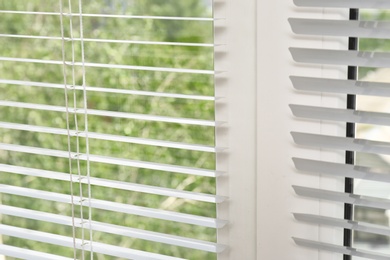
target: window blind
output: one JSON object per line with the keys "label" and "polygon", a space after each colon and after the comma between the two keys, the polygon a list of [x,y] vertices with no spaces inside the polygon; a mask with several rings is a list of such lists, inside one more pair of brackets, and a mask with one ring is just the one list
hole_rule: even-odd
{"label": "window blind", "polygon": [[[290,18],[289,22],[294,33],[301,35],[333,36],[337,39],[347,39],[353,37],[364,39],[389,39],[388,21],[370,21],[336,20],[300,18]],[[318,64],[356,67],[385,68],[389,67],[388,57],[389,53],[372,50],[311,49],[297,46],[290,49],[293,59],[298,63],[318,65]],[[385,82],[375,82],[366,80],[334,78],[317,78],[294,75],[290,77],[294,88],[301,93],[338,93],[359,96],[389,97],[389,84]],[[330,161],[324,161],[295,157],[293,161],[297,170],[310,174],[330,176],[336,178],[350,178],[360,180],[368,180],[378,182],[389,182],[389,169],[385,166],[367,166],[358,162],[354,164],[342,164]],[[291,111],[297,118],[313,120],[321,120],[378,126],[388,126],[389,113],[385,112],[356,110],[352,108],[345,108],[310,106],[299,104],[290,104]],[[314,133],[298,132],[292,132],[292,136],[296,144],[305,147],[314,147],[324,149],[358,152],[369,154],[382,155],[388,154],[389,143],[385,140],[381,141],[355,137],[335,136]],[[389,199],[359,194],[349,194],[331,187],[324,189],[295,185],[294,190],[300,196],[328,201],[341,204],[347,204],[385,210],[389,209]],[[339,218],[320,215],[301,213],[294,213],[294,218],[301,222],[316,224],[389,237],[389,228],[387,224],[381,225],[353,219],[344,219],[341,213]],[[367,250],[358,248],[354,245],[331,244],[321,241],[316,241],[299,237],[292,237],[297,245],[344,254],[349,260],[353,256],[368,259],[389,259],[390,255],[374,249]],[[366,8],[379,11],[390,8],[389,2],[377,0],[370,1],[366,0],[325,1],[317,0],[294,0],[295,5],[301,8],[341,8],[346,10]]]}
{"label": "window blind", "polygon": [[34,259],[116,259],[213,259],[227,247],[216,242],[216,230],[223,228],[228,221],[216,217],[216,205],[225,201],[226,197],[215,195],[215,178],[223,174],[215,169],[215,154],[224,151],[224,147],[215,147],[214,129],[225,122],[215,122],[214,109],[214,50],[217,46],[213,39],[215,17],[212,12],[212,2],[196,0],[186,1],[92,1],[72,0],[48,1],[35,0],[31,1],[3,1],[0,5],[2,20],[0,27],[0,78],[0,137],[0,158],[1,234],[0,254],[10,257]]}

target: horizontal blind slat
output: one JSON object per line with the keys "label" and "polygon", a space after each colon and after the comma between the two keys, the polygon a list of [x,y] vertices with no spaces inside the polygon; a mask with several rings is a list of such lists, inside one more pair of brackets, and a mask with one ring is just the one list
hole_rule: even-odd
{"label": "horizontal blind slat", "polygon": [[[0,225],[0,234],[26,239],[32,240],[55,245],[73,248],[73,241],[72,237],[68,237],[44,232],[31,230],[22,228],[5,225]],[[126,259],[143,260],[149,260],[153,259],[160,260],[178,260],[182,258],[180,258],[165,256],[164,255],[147,252],[110,245],[97,242],[93,242],[93,252],[117,257],[121,257]],[[83,249],[87,251],[91,251],[90,244],[83,245],[81,239],[76,239],[76,249]]]}
{"label": "horizontal blind slat", "polygon": [[22,86],[30,86],[50,88],[61,89],[65,89],[63,88],[74,90],[72,89],[83,91],[85,87],[85,91],[104,93],[122,94],[140,96],[156,97],[167,98],[173,98],[193,100],[211,101],[215,101],[217,99],[213,96],[205,96],[197,95],[181,94],[173,93],[155,92],[149,91],[133,90],[101,87],[87,86],[84,87],[79,85],[74,86],[70,85],[58,84],[54,83],[38,82],[25,81],[4,79],[0,79],[0,84],[6,84]]}
{"label": "horizontal blind slat", "polygon": [[11,246],[3,244],[0,244],[0,256],[3,256],[2,255],[16,258],[34,260],[54,260],[52,259],[61,260],[74,260],[74,258],[63,257],[58,255],[54,255],[42,252],[27,249],[18,247]]}
{"label": "horizontal blind slat", "polygon": [[139,70],[144,71],[160,72],[183,73],[194,74],[213,75],[217,72],[210,70],[201,70],[193,69],[177,68],[159,67],[143,66],[133,65],[115,64],[103,63],[77,62],[65,61],[65,62],[58,60],[53,60],[33,59],[27,58],[5,57],[0,57],[0,61],[15,62],[37,64],[58,65],[62,65],[84,67],[104,68],[113,69]]}
{"label": "horizontal blind slat", "polygon": [[122,226],[93,221],[91,223],[87,222],[83,223],[82,219],[76,218],[72,221],[72,217],[65,216],[38,211],[3,205],[0,208],[0,214],[31,219],[69,226],[72,226],[74,222],[76,227],[80,228],[91,229],[94,231],[98,231],[108,233],[135,238],[183,247],[217,253],[222,252],[226,247],[226,246],[206,241],[177,236],[169,235],[168,234],[155,232]]}
{"label": "horizontal blind slat", "polygon": [[298,34],[309,35],[319,35],[351,37],[367,38],[384,39],[390,39],[390,22],[382,21],[366,21],[344,20],[330,20],[318,19],[296,18],[289,18],[290,24],[294,33]]}
{"label": "horizontal blind slat", "polygon": [[[145,19],[164,20],[191,21],[212,22],[217,20],[221,20],[224,18],[214,18],[202,17],[168,16],[156,16],[134,15],[127,15],[109,14],[99,13],[101,14],[93,13],[70,13],[64,12],[62,15],[66,17],[88,17],[107,18],[111,18],[134,19]],[[31,15],[41,15],[56,16],[60,16],[61,14],[60,12],[51,12],[31,11],[9,10],[0,10],[0,14],[8,14]]]}
{"label": "horizontal blind slat", "polygon": [[385,154],[390,155],[390,143],[386,142],[374,141],[362,139],[335,136],[331,136],[318,134],[305,133],[297,132],[291,132],[293,138],[296,144],[315,147],[346,150],[362,152],[369,153],[381,154]]}
{"label": "horizontal blind slat", "polygon": [[388,9],[390,8],[390,4],[388,0],[293,0],[295,5],[305,7],[325,7],[348,8],[363,8],[384,9]]}
{"label": "horizontal blind slat", "polygon": [[[174,46],[197,47],[215,47],[225,45],[223,44],[205,43],[183,42],[171,42],[151,41],[131,40],[111,39],[89,38],[83,38],[82,41],[84,42],[107,43],[122,43],[127,44],[150,45],[161,45]],[[76,41],[80,42],[82,38],[73,37],[75,38],[65,37],[63,38],[59,36],[54,36],[32,35],[8,34],[0,34],[0,37],[5,38],[33,39],[42,40],[57,40]]]}
{"label": "horizontal blind slat", "polygon": [[350,194],[346,193],[327,190],[318,189],[306,187],[293,185],[294,190],[298,195],[315,199],[334,201],[336,202],[353,204],[355,205],[383,209],[388,209],[390,206],[390,200],[375,197],[365,196],[354,194]]}
{"label": "horizontal blind slat", "polygon": [[[181,190],[171,189],[162,187],[145,185],[141,184],[126,182],[104,179],[100,178],[90,177],[89,179],[89,183],[96,186],[112,188],[138,192],[150,194],[180,198],[191,200],[213,203],[220,203],[225,202],[227,198],[222,196],[200,193]],[[57,180],[66,181],[70,181],[70,177],[69,174],[65,173],[44,170],[17,166],[4,164],[0,164],[0,172],[5,172],[19,174],[29,176],[39,177]],[[73,182],[88,184],[88,179],[84,178],[80,180],[72,178]]]}
{"label": "horizontal blind slat", "polygon": [[390,236],[390,228],[387,226],[383,226],[362,222],[335,218],[310,214],[294,213],[294,216],[296,220],[314,224],[325,225],[342,228],[352,229],[352,230],[364,232],[372,234],[384,235],[385,236]]}
{"label": "horizontal blind slat", "polygon": [[54,112],[58,112],[65,113],[68,111],[70,113],[83,114],[109,117],[129,119],[150,121],[157,122],[172,123],[193,125],[214,127],[218,124],[223,124],[220,122],[216,123],[215,121],[196,119],[184,118],[179,118],[162,116],[158,116],[146,114],[139,114],[122,112],[101,110],[79,108],[75,109],[58,106],[46,105],[42,104],[28,103],[12,101],[0,101],[0,106],[19,108],[32,109]]}
{"label": "horizontal blind slat", "polygon": [[[107,134],[92,132],[88,132],[88,138],[92,139],[130,143],[144,145],[155,146],[169,148],[182,149],[195,151],[210,152],[214,153],[218,151],[222,151],[226,149],[215,147],[202,145],[173,142],[161,140],[141,138],[135,137],[126,136],[122,136]],[[68,135],[68,130],[59,128],[53,128],[49,127],[32,125],[11,123],[5,122],[0,122],[0,128],[5,129],[18,130],[41,133],[60,135]],[[77,136],[85,138],[86,136],[86,131],[81,131],[69,130],[69,134],[73,137]]]}
{"label": "horizontal blind slat", "polygon": [[321,49],[301,48],[293,48],[289,48],[293,58],[296,62],[318,64],[325,64],[351,66],[369,67],[382,68],[390,67],[390,52],[368,52],[362,51],[340,50]]}
{"label": "horizontal blind slat", "polygon": [[[222,228],[227,222],[223,220],[194,215],[175,212],[158,209],[144,207],[114,202],[95,199],[78,201],[79,197],[75,196],[74,204],[86,206],[91,205],[92,208],[124,213],[128,214],[141,216],[188,224],[196,225],[213,228]],[[63,194],[20,187],[8,185],[0,184],[0,192],[10,194],[39,199],[71,204],[72,200],[70,195]]]}
{"label": "horizontal blind slat", "polygon": [[306,77],[296,76],[290,76],[291,81],[295,89],[299,90],[320,92],[335,93],[349,94],[371,96],[375,96],[390,97],[390,83],[385,83],[364,81],[348,80],[337,79],[321,78]]}
{"label": "horizontal blind slat", "polygon": [[331,108],[301,105],[291,104],[290,107],[292,112],[294,116],[299,117],[311,119],[328,120],[332,121],[349,122],[369,124],[379,125],[390,126],[390,114],[386,113],[375,112],[363,111],[348,109]]}
{"label": "horizontal blind slat", "polygon": [[361,257],[370,259],[379,260],[388,260],[390,257],[390,255],[381,254],[379,253],[362,250],[349,247],[340,246],[316,241],[304,239],[293,237],[293,239],[297,245],[303,246],[319,250],[323,250],[348,255]]}
{"label": "horizontal blind slat", "polygon": [[[79,154],[72,152],[70,154],[71,158],[85,161],[87,159],[91,162],[103,163],[126,166],[160,171],[164,171],[177,173],[188,174],[207,177],[215,177],[220,176],[221,172],[205,169],[165,164],[141,161],[112,157],[91,154],[85,155],[87,154]],[[58,157],[63,158],[69,158],[69,151],[64,151],[58,150],[27,146],[10,144],[0,143],[0,149],[17,152]]]}
{"label": "horizontal blind slat", "polygon": [[368,180],[372,181],[385,182],[390,183],[390,172],[386,169],[377,169],[363,166],[343,164],[338,163],[307,159],[299,158],[293,158],[294,164],[297,170],[303,171],[314,174],[324,174],[329,175],[335,177],[344,177],[360,179]]}

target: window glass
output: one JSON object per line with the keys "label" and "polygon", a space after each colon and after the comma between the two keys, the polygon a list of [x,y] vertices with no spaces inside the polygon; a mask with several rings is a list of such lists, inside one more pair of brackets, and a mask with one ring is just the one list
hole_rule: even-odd
{"label": "window glass", "polygon": [[[83,32],[80,28],[78,0],[64,0],[62,8],[65,13],[74,12],[73,16],[63,15],[63,23],[65,40],[63,49],[58,1],[34,0],[0,1],[0,10],[25,12],[1,12],[0,38],[0,142],[14,148],[0,147],[0,164],[64,173],[73,173],[75,178],[85,178],[89,167],[90,177],[215,195],[215,179],[211,177],[156,170],[146,167],[127,166],[119,163],[107,163],[97,160],[78,160],[78,154],[87,154],[87,145],[85,132],[86,122],[83,110],[85,100],[89,109],[97,112],[88,115],[88,131],[105,137],[97,138],[90,133],[88,139],[89,154],[94,155],[150,163],[196,168],[213,171],[215,167],[215,153],[208,151],[150,145],[108,139],[106,135],[190,144],[213,147],[215,142],[213,125],[202,122],[214,122],[213,27],[211,1],[197,0],[112,0],[82,1],[83,15]],[[1,204],[71,217],[73,211],[75,217],[96,221],[128,227],[215,242],[217,237],[215,228],[173,222],[112,211],[76,206],[72,208],[69,204],[17,195],[1,193]],[[216,218],[216,205],[212,203],[124,190],[117,187],[106,187],[91,185],[91,197],[94,199]],[[89,197],[88,182],[69,184],[69,180],[60,180],[20,174],[1,169],[0,184],[71,195],[73,189],[74,200]],[[216,259],[216,254],[116,235],[101,231],[92,231],[93,241],[134,249],[192,259]],[[2,224],[72,237],[72,227],[4,214],[0,216]],[[73,249],[4,235],[1,243],[73,258]],[[200,120],[194,124],[164,122],[164,118],[180,119],[185,118]],[[50,156],[56,151],[68,152],[68,144],[74,155],[70,166],[68,156]],[[67,130],[67,121],[73,134],[69,141],[66,132],[55,134],[47,131],[55,129]],[[158,120],[133,119],[123,115],[135,115],[158,116]],[[77,228],[75,237],[89,240],[90,232]],[[64,91],[63,50],[66,59],[65,78],[68,85],[66,102]],[[84,45],[85,72],[82,68],[82,37]],[[191,17],[200,19],[165,19],[160,17]],[[88,257],[88,253],[77,250],[77,258]],[[47,149],[49,156],[28,147]],[[112,259],[107,256],[96,255],[97,259]],[[84,100],[83,81],[88,89]],[[67,118],[66,105],[71,112]],[[35,126],[35,131],[25,125]]]}
{"label": "window glass", "polygon": [[[374,250],[378,252],[390,253],[390,237],[386,236],[362,232],[354,232],[354,245],[358,248]],[[355,206],[354,215],[355,220],[374,224],[389,227],[390,211],[382,209],[371,208],[367,207]],[[379,198],[390,199],[390,183],[355,179],[355,193]],[[386,142],[390,142],[390,128],[387,126],[382,126],[367,124],[357,124],[356,133],[357,138]],[[379,172],[388,173],[390,169],[390,156],[382,154],[366,153],[356,153],[356,164],[375,168]],[[390,109],[390,98],[386,97],[362,96],[357,96],[357,109],[360,110],[385,113],[389,113]],[[365,81],[390,83],[390,68],[378,68],[359,67],[359,79]],[[359,41],[359,51],[390,52],[390,41],[383,39],[360,38]],[[360,20],[369,20],[390,21],[390,12],[386,10],[366,10],[360,10]]]}

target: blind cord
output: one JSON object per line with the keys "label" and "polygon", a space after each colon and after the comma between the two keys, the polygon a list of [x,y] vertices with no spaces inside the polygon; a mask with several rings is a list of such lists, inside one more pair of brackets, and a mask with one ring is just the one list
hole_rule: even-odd
{"label": "blind cord", "polygon": [[[80,155],[80,142],[78,121],[78,117],[77,113],[74,113],[74,117],[76,144],[76,155],[75,157],[77,165],[77,172],[79,184],[80,215],[81,237],[81,259],[85,259],[85,238],[84,223],[83,200],[84,200],[83,195],[83,187],[81,182],[82,178],[79,155]],[[76,83],[75,74],[75,48],[73,28],[73,16],[71,15],[72,11],[72,5],[70,0],[68,0],[68,4],[69,12],[68,10],[69,22],[69,31],[71,46],[71,57],[72,61],[71,65],[72,71],[72,80],[73,102],[73,106],[75,112],[77,109],[77,95],[75,87]]]}
{"label": "blind cord", "polygon": [[77,259],[76,245],[75,218],[74,201],[73,180],[72,165],[71,144],[70,135],[69,112],[69,104],[68,100],[67,81],[66,63],[65,52],[65,47],[64,26],[63,19],[64,15],[63,10],[63,1],[59,0],[60,16],[60,26],[62,41],[62,57],[63,67],[64,89],[64,93],[66,112],[66,120],[67,134],[68,152],[69,170],[71,201],[72,229],[73,251],[73,255],[74,259]]}
{"label": "blind cord", "polygon": [[80,30],[80,39],[81,51],[82,67],[81,65],[82,71],[82,77],[83,99],[84,113],[85,129],[86,151],[86,163],[87,177],[88,199],[88,216],[89,226],[90,248],[90,259],[93,260],[93,245],[92,240],[93,242],[92,221],[92,208],[91,201],[92,197],[90,177],[90,169],[89,146],[89,138],[88,115],[87,111],[88,105],[87,99],[86,80],[85,59],[84,42],[83,19],[82,0],[78,0],[79,8]]}

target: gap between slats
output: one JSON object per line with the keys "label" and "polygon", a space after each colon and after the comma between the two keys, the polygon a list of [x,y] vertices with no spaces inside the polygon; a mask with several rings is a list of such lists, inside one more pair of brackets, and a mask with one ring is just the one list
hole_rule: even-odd
{"label": "gap between slats", "polygon": [[[89,181],[91,185],[119,189],[163,196],[167,196],[186,199],[211,203],[220,203],[224,202],[227,198],[222,196],[186,191],[146,185],[141,184],[117,181],[99,178],[90,177]],[[11,165],[4,164],[0,164],[0,172],[5,172],[24,175],[44,178],[63,181],[69,181],[70,179],[69,174],[58,172],[39,169],[29,168]],[[78,178],[72,179],[73,182],[82,183],[87,184],[88,180],[85,178],[78,179]]]}
{"label": "gap between slats", "polygon": [[293,237],[294,242],[298,245],[308,247],[313,249],[322,250],[348,255],[361,257],[370,259],[379,260],[386,260],[390,259],[390,255],[381,254],[379,253],[362,250],[359,249],[341,246],[310,240]]}
{"label": "gap between slats", "polygon": [[[88,158],[90,162],[104,163],[124,166],[135,167],[152,170],[186,174],[207,177],[216,177],[221,175],[221,172],[207,169],[187,167],[183,166],[165,164],[141,161],[131,160],[129,159],[112,157],[89,154]],[[49,149],[37,147],[33,147],[20,145],[0,143],[0,149],[8,151],[18,152],[57,157],[62,158],[69,158],[69,152],[67,151]],[[74,152],[71,152],[70,155],[72,159],[87,160],[86,154],[78,154]]]}
{"label": "gap between slats", "polygon": [[[224,227],[227,223],[227,221],[223,220],[200,216],[158,209],[143,207],[109,201],[94,199],[90,200],[86,199],[82,201],[78,201],[74,200],[73,203],[78,205],[87,206],[95,209],[99,209],[146,217],[194,225],[218,229]],[[72,196],[64,194],[32,189],[1,184],[0,185],[0,192],[7,194],[9,194],[50,201],[69,204],[72,204]]]}
{"label": "gap between slats", "polygon": [[[68,237],[39,231],[5,225],[0,225],[0,234],[36,241],[61,246],[73,248],[74,246],[72,237]],[[93,242],[93,252],[127,259],[140,260],[178,260],[182,258],[179,258],[166,256],[164,255],[147,252],[115,246],[101,243],[97,242]],[[82,244],[82,240],[76,238],[76,245],[75,243],[77,249],[82,249],[87,251],[91,251],[91,245],[87,243],[88,244]]]}
{"label": "gap between slats", "polygon": [[70,226],[74,224],[79,228],[91,229],[95,231],[103,232],[123,236],[140,239],[177,246],[182,247],[216,253],[222,252],[227,247],[225,246],[210,242],[194,239],[155,232],[139,229],[93,221],[91,223],[87,222],[83,224],[82,220],[78,218],[72,219],[71,217],[26,209],[3,205],[0,208],[0,213],[6,215],[37,220],[47,222],[63,225]]}

